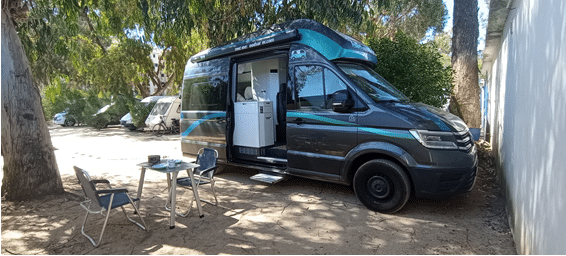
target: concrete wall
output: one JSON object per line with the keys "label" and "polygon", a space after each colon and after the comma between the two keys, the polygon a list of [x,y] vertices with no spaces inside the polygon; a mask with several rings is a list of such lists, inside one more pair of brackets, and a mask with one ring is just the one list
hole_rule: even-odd
{"label": "concrete wall", "polygon": [[[497,3],[506,5],[508,13],[497,49],[487,69],[490,98],[489,117],[492,146],[496,150],[499,174],[506,192],[509,220],[519,254],[566,254],[566,0],[519,0],[511,2],[492,0],[491,9]],[[493,17],[490,9],[490,23]]]}

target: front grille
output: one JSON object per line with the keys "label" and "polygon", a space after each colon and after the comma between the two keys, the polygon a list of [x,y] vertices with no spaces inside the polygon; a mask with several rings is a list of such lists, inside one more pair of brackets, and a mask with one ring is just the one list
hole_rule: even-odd
{"label": "front grille", "polygon": [[457,133],[459,132],[454,133],[457,143],[458,149],[463,151],[470,152],[473,146],[473,141],[471,133],[468,130],[461,132]]}

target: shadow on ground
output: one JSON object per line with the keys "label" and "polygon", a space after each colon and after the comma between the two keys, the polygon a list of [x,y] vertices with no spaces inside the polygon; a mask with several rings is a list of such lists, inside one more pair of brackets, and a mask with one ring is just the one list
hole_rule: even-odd
{"label": "shadow on ground", "polygon": [[[80,228],[85,212],[79,205],[82,200],[82,192],[74,175],[64,174],[62,177],[67,194],[26,202],[2,202],[2,254],[516,254],[514,244],[505,220],[504,206],[494,175],[480,168],[477,184],[472,192],[441,201],[411,199],[405,208],[397,214],[387,215],[369,211],[358,201],[350,187],[298,178],[291,178],[273,185],[264,184],[248,179],[255,171],[234,167],[217,176],[217,191],[221,207],[204,204],[205,218],[199,218],[195,206],[188,218],[177,218],[176,229],[169,229],[169,213],[163,208],[166,198],[165,177],[145,181],[141,210],[150,230],[146,232],[127,221],[123,215],[116,210],[110,218],[102,244],[95,249],[81,233]],[[104,177],[114,183],[115,187],[125,187],[134,193],[137,189],[138,177],[125,179],[120,173]],[[96,234],[102,225],[103,217],[97,214],[87,226],[87,232]],[[189,193],[178,188],[179,210],[187,207]],[[206,186],[200,189],[202,198],[211,198],[211,194]]]}

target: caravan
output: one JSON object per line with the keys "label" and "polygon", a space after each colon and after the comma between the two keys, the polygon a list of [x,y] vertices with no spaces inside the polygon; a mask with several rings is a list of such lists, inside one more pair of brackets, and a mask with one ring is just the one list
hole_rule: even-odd
{"label": "caravan", "polygon": [[166,96],[159,99],[148,116],[145,122],[146,127],[150,130],[154,131],[159,130],[164,130],[173,127],[177,126],[180,119],[181,107],[181,99],[177,96]]}
{"label": "caravan", "polygon": [[[120,119],[120,123],[123,127],[128,129],[131,131],[136,130],[138,127],[135,126],[132,119],[131,113],[129,112]],[[165,96],[150,96],[141,100],[141,103],[144,103],[147,107],[150,103],[157,102],[160,98],[167,97]]]}
{"label": "caravan", "polygon": [[259,173],[251,178],[271,183],[276,182],[289,175],[351,185],[360,201],[371,210],[387,213],[396,212],[404,206],[411,195],[427,198],[439,198],[471,190],[475,182],[477,162],[476,150],[468,128],[458,117],[428,105],[410,102],[404,95],[371,69],[378,59],[370,48],[356,40],[312,20],[295,20],[255,32],[218,47],[206,50],[191,57],[186,66],[182,92],[181,135],[182,150],[185,155],[194,157],[201,147],[218,149],[220,163],[258,169]]}

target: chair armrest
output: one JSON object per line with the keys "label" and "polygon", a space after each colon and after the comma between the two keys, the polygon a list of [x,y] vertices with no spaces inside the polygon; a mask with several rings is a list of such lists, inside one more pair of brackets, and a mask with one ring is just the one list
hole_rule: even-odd
{"label": "chair armrest", "polygon": [[127,193],[128,191],[127,189],[123,188],[117,188],[113,189],[99,190],[96,191],[97,194],[101,194],[118,193]]}
{"label": "chair armrest", "polygon": [[214,170],[217,169],[218,166],[216,165],[211,167],[210,167],[204,170],[200,171],[200,174],[198,175],[202,175]]}
{"label": "chair armrest", "polygon": [[107,180],[103,179],[104,180],[91,180],[91,182],[95,183],[93,184],[102,183],[111,183]]}

